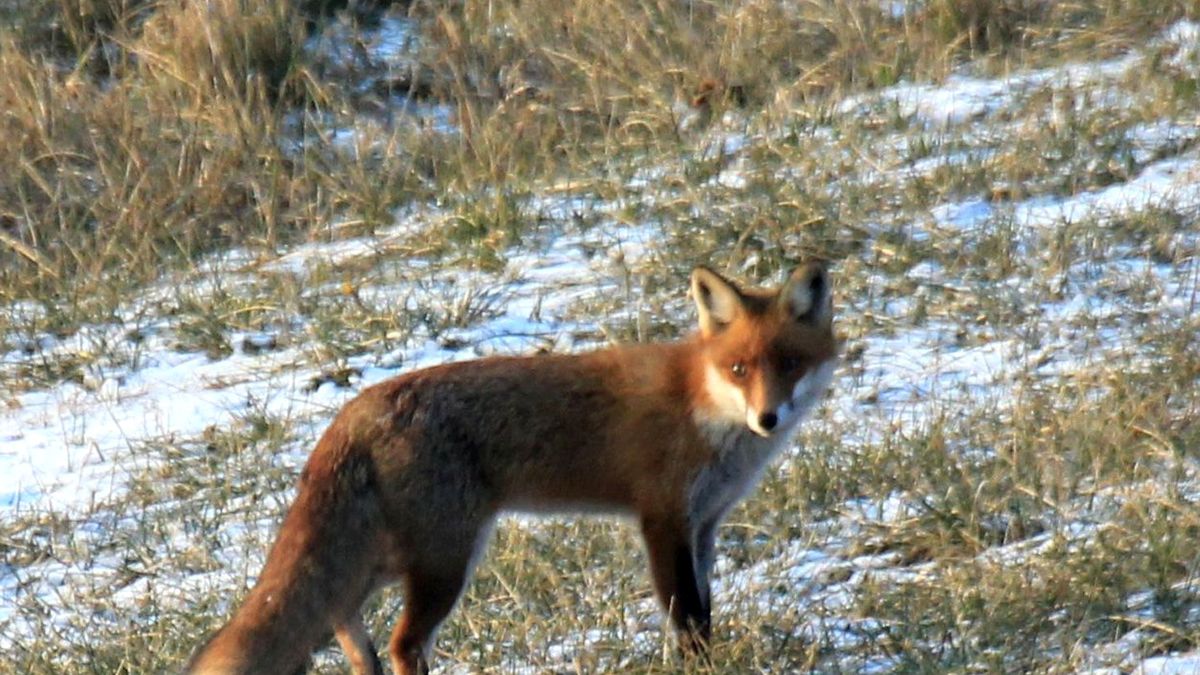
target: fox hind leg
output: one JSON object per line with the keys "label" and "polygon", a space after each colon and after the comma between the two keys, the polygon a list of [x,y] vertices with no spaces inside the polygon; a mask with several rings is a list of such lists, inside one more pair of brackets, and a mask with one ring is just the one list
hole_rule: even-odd
{"label": "fox hind leg", "polygon": [[475,563],[486,547],[486,541],[492,530],[492,522],[486,518],[481,521],[467,519],[472,524],[453,532],[441,531],[437,537],[440,541],[436,555],[407,560],[403,574],[405,590],[405,606],[400,620],[390,639],[389,653],[393,669],[397,675],[424,675],[429,672],[429,656],[438,628],[455,605],[469,579]]}
{"label": "fox hind leg", "polygon": [[401,619],[392,636],[389,647],[393,670],[399,675],[426,675],[429,671],[429,655],[437,629],[454,606],[466,582],[469,557],[458,564],[446,565],[438,569],[410,569],[405,578],[405,606]]}
{"label": "fox hind leg", "polygon": [[336,639],[350,662],[354,675],[384,675],[382,665],[368,633],[360,617],[355,615],[336,626],[334,631]]}

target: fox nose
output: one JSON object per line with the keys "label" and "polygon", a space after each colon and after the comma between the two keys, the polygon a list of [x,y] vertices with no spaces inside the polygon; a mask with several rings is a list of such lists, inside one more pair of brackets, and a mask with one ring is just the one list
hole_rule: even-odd
{"label": "fox nose", "polygon": [[761,428],[766,431],[770,431],[774,429],[778,422],[778,418],[776,412],[767,412],[760,414],[758,422]]}

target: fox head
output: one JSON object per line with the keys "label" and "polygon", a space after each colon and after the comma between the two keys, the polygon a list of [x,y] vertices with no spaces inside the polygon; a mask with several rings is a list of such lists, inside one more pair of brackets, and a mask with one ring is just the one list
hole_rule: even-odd
{"label": "fox head", "polygon": [[778,289],[741,289],[714,271],[701,267],[692,271],[691,292],[697,306],[704,363],[704,389],[710,402],[703,414],[712,421],[730,424],[744,424],[754,433],[765,438],[789,433],[819,403],[833,375],[838,347],[832,328],[832,304],[829,278],[822,264],[810,263],[795,269]]}

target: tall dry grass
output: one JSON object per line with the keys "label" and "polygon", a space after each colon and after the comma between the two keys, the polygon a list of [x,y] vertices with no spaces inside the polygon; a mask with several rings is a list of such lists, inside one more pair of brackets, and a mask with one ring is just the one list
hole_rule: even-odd
{"label": "tall dry grass", "polygon": [[[58,0],[53,3],[4,7],[0,52],[0,143],[13,151],[0,183],[0,293],[7,298],[90,296],[113,285],[93,283],[114,269],[137,284],[158,274],[164,261],[187,262],[219,245],[272,247],[292,236],[312,236],[338,214],[382,222],[392,206],[427,195],[494,185],[508,190],[544,176],[580,174],[625,155],[676,152],[689,123],[704,123],[731,109],[817,115],[842,92],[885,85],[903,78],[936,80],[966,58],[984,58],[1002,64],[1127,45],[1179,16],[1197,14],[1195,2],[1120,2],[1042,3],[1023,0],[912,3],[902,17],[885,13],[882,4],[841,1],[776,2],[570,1],[459,3],[417,2],[401,8],[418,22],[423,45],[416,57],[420,92],[451,107],[460,134],[394,133],[382,140],[383,152],[325,144],[327,124],[352,124],[355,102],[334,70],[317,67],[321,56],[302,49],[308,34],[347,3],[228,0]],[[389,3],[350,3],[362,13],[380,10]]]}

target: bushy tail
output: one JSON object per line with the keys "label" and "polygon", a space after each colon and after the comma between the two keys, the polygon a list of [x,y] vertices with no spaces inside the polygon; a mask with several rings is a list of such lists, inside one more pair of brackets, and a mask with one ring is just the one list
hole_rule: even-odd
{"label": "bushy tail", "polygon": [[382,526],[374,466],[368,453],[356,451],[343,426],[335,422],[322,437],[301,476],[298,496],[287,514],[258,581],[232,619],[199,650],[185,669],[185,673],[243,674],[304,672],[312,653],[328,640],[334,628],[349,620],[358,621],[357,612],[376,582],[371,576]]}

